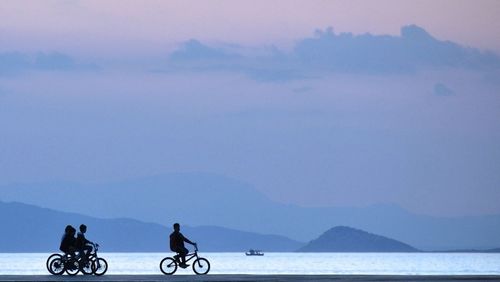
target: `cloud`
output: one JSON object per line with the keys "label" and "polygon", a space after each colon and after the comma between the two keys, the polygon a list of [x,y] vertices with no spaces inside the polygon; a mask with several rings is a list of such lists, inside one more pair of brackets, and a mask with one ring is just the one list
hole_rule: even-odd
{"label": "cloud", "polygon": [[174,52],[169,56],[168,65],[168,69],[163,71],[170,72],[183,71],[206,72],[222,72],[240,74],[247,76],[256,81],[269,82],[284,82],[292,80],[306,79],[312,77],[312,75],[302,70],[300,66],[287,55],[274,48],[270,50],[258,50],[257,54],[253,54],[241,46],[234,45],[230,46],[226,45],[227,48],[215,48],[204,44],[196,40],[191,40],[182,44],[179,49]]}
{"label": "cloud", "polygon": [[346,73],[385,74],[393,74],[412,73],[427,69],[444,68],[455,68],[479,71],[494,71],[500,69],[500,57],[494,53],[481,51],[474,48],[465,47],[449,41],[442,41],[435,38],[422,28],[415,25],[411,25],[402,27],[400,36],[381,35],[344,33],[336,34],[332,28],[316,31],[313,37],[303,39],[298,41],[291,52],[286,53],[273,47],[263,55],[239,54],[237,52],[208,46],[196,40],[191,40],[182,44],[180,48],[169,56],[171,65],[178,69],[182,69],[210,71],[226,71],[243,73],[257,80],[282,81],[315,77],[319,74],[331,72]]}
{"label": "cloud", "polygon": [[195,71],[217,71],[239,73],[246,75],[257,81],[271,81],[276,82],[307,78],[307,76],[296,68],[290,68],[285,66],[287,57],[276,49],[264,50],[264,55],[261,54],[252,56],[244,47],[237,45],[225,45],[226,48],[214,48],[193,39],[182,44],[179,49],[173,52],[169,57],[169,64],[174,70]]}
{"label": "cloud", "polygon": [[170,55],[170,60],[175,62],[176,61],[182,61],[205,60],[214,60],[218,61],[238,58],[239,56],[235,54],[231,54],[226,51],[222,49],[213,48],[203,44],[197,40],[191,39],[183,44],[179,50],[177,50]]}
{"label": "cloud", "polygon": [[331,28],[324,31],[316,31],[316,37],[302,40],[295,46],[294,53],[304,65],[319,68],[323,68],[335,71],[347,72],[390,73],[411,72],[430,67],[445,67],[484,70],[500,69],[500,58],[493,53],[483,52],[473,48],[464,47],[449,41],[440,41],[430,35],[427,31],[415,25],[410,25],[402,27],[400,36],[376,36],[369,34],[355,36],[350,33],[335,34]]}
{"label": "cloud", "polygon": [[434,86],[433,91],[434,95],[439,96],[451,96],[455,95],[455,92],[442,83],[436,83]]}
{"label": "cloud", "polygon": [[87,70],[94,70],[98,69],[98,66],[94,64],[86,64],[78,63],[71,57],[65,54],[57,52],[43,53],[45,52],[39,52],[35,54],[29,54],[17,52],[5,52],[0,54],[0,75],[15,74],[26,71],[64,71]]}

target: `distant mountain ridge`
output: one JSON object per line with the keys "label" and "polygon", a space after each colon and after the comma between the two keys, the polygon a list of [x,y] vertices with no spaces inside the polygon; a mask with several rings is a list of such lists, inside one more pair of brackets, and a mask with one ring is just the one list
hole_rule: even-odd
{"label": "distant mountain ridge", "polygon": [[[0,199],[4,201],[15,201],[58,210],[77,213],[100,218],[130,218],[146,222],[152,222],[167,226],[174,220],[193,226],[217,226],[250,232],[282,235],[303,242],[310,240],[333,226],[349,226],[391,238],[395,238],[423,250],[470,249],[490,249],[500,246],[500,215],[443,218],[413,214],[395,205],[380,205],[358,208],[341,207],[307,208],[273,202],[242,181],[208,173],[174,173],[157,176],[146,177],[111,183],[72,183],[68,182],[24,183],[0,185]],[[84,191],[92,197],[87,201],[74,201],[75,192]]]}
{"label": "distant mountain ridge", "polygon": [[368,232],[344,226],[338,226],[328,230],[316,239],[311,241],[297,251],[302,252],[418,252],[419,250],[409,245],[399,241],[382,236],[369,233]]}
{"label": "distant mountain ridge", "polygon": [[[100,219],[73,213],[62,212],[20,203],[7,203],[0,201],[0,221],[2,225],[2,236],[0,242],[0,252],[57,252],[63,229],[68,223],[78,228],[79,224],[84,223],[89,227],[88,238],[101,244],[101,250],[107,252],[170,252],[168,238],[172,228],[153,223],[148,223],[126,218],[110,219]],[[285,252],[298,251],[307,252],[311,251],[318,252],[387,252],[402,251],[406,252],[419,251],[414,248],[398,241],[369,233],[361,230],[343,226],[331,228],[318,238],[306,244],[278,235],[268,235],[241,231],[214,226],[202,226],[194,227],[182,225],[181,230],[187,237],[198,243],[202,252],[242,252],[252,248],[259,248],[266,252]],[[485,252],[498,253],[500,248],[483,250],[452,250],[443,252]]]}
{"label": "distant mountain ridge", "polygon": [[[57,252],[62,234],[66,225],[71,224],[77,228],[82,222],[88,226],[87,238],[101,244],[101,250],[108,252],[169,252],[169,235],[172,231],[172,228],[153,223],[147,223],[131,219],[100,219],[73,213],[67,213],[20,203],[5,203],[0,201],[0,217],[1,229],[0,252]],[[293,251],[302,246],[302,242],[295,241],[283,236],[259,234],[212,226],[191,227],[182,225],[180,230],[185,236],[198,243],[202,252],[212,251],[223,252],[243,252],[251,248],[257,247],[267,251]]]}

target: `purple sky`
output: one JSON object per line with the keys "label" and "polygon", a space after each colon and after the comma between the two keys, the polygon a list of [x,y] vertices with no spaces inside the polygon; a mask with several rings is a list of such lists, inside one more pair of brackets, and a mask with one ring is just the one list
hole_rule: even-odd
{"label": "purple sky", "polygon": [[249,183],[274,200],[308,206],[363,206],[380,203],[395,203],[414,212],[443,215],[461,215],[499,213],[500,183],[500,72],[499,1],[401,1],[11,1],[1,1],[0,9],[0,183],[60,180],[81,181],[107,181],[180,171],[203,171],[233,177]]}
{"label": "purple sky", "polygon": [[136,1],[122,0],[88,1],[68,0],[26,1],[4,0],[0,6],[0,31],[2,35],[2,49],[23,48],[91,53],[95,51],[122,52],[139,52],[143,49],[150,50],[165,50],[169,45],[193,38],[249,45],[274,44],[285,44],[311,34],[314,29],[332,26],[339,32],[386,34],[397,35],[401,26],[409,24],[416,24],[432,31],[436,37],[471,46],[500,51],[500,39],[497,35],[500,28],[498,17],[500,6],[497,0],[389,0],[367,1],[358,0],[342,1],[233,1],[229,0],[209,1]]}

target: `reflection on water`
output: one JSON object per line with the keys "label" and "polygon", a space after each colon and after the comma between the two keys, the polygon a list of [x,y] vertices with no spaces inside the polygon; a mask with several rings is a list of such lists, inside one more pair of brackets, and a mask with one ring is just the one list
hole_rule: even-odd
{"label": "reflection on water", "polygon": [[[209,259],[211,266],[210,274],[428,274],[432,275],[443,274],[463,275],[468,274],[500,274],[500,254],[442,253],[289,253],[267,253],[262,257],[249,257],[242,253],[199,253],[203,257]],[[160,274],[159,265],[160,259],[172,253],[99,253],[109,264],[108,274]],[[0,257],[0,274],[48,274],[45,265],[45,261],[49,254],[42,254],[38,253],[8,254],[2,253]],[[192,268],[180,269],[176,274],[192,274]]]}

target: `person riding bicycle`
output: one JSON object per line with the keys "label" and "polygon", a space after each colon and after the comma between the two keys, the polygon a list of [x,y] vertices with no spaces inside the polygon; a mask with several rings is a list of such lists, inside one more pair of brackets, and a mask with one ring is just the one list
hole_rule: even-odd
{"label": "person riding bicycle", "polygon": [[70,225],[66,225],[65,232],[61,239],[60,247],[59,248],[63,253],[68,254],[72,256],[74,256],[74,252],[76,251],[76,245],[75,247],[76,239],[75,237],[76,229]]}
{"label": "person riding bicycle", "polygon": [[93,242],[90,241],[85,238],[85,234],[87,230],[87,226],[85,224],[81,224],[79,228],[81,232],[78,232],[75,245],[81,257],[85,260],[87,259],[89,254],[92,252],[93,248]]}
{"label": "person riding bicycle", "polygon": [[173,226],[174,230],[170,235],[170,249],[174,252],[178,253],[178,257],[182,258],[181,259],[179,266],[183,268],[185,268],[190,265],[186,265],[186,256],[188,253],[188,249],[184,246],[184,242],[186,242],[190,244],[195,246],[196,244],[197,243],[191,241],[185,237],[184,236],[180,231],[180,224],[176,222]]}

